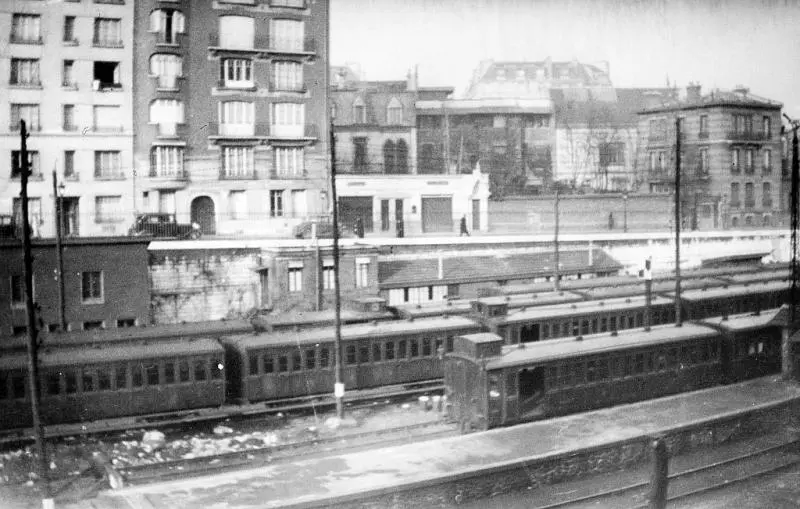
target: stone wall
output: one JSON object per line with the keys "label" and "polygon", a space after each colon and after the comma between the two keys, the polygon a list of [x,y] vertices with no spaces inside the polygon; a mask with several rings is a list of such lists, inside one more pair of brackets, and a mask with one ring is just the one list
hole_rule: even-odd
{"label": "stone wall", "polygon": [[[538,487],[571,481],[587,476],[618,471],[642,465],[651,461],[649,445],[654,435],[647,435],[578,451],[521,461],[474,472],[458,473],[443,479],[438,479],[331,500],[325,502],[341,509],[415,509],[419,507],[434,508],[451,508],[459,504],[501,494],[522,491],[534,495]],[[723,444],[751,438],[763,434],[765,429],[782,429],[800,424],[800,419],[797,415],[800,401],[793,400],[768,407],[741,412],[735,415],[701,422],[678,428],[664,430],[657,434],[665,439],[671,457]]]}

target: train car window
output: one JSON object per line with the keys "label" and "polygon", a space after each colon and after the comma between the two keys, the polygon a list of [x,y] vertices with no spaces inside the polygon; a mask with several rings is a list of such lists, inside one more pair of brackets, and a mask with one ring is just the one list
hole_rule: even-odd
{"label": "train car window", "polygon": [[423,339],[422,342],[422,355],[425,356],[431,356],[432,352],[431,345],[432,344],[430,339]]}
{"label": "train car window", "polygon": [[15,374],[11,376],[12,393],[13,399],[24,399],[26,394],[26,378],[21,374]]}
{"label": "train car window", "polygon": [[612,316],[610,317],[609,318],[609,329],[610,331],[614,331],[618,330],[617,325],[617,318],[616,316]]}
{"label": "train car window", "polygon": [[263,358],[264,368],[264,373],[273,373],[275,370],[274,360],[271,354],[264,354]]}
{"label": "train car window", "polygon": [[356,349],[355,345],[348,345],[346,348],[346,363],[350,365],[356,364]]}
{"label": "train car window", "polygon": [[558,370],[556,366],[551,366],[548,368],[547,383],[548,387],[553,387],[557,386],[558,382]]}
{"label": "train car window", "polygon": [[98,391],[107,391],[111,389],[111,378],[109,370],[106,368],[99,368],[97,371]]}
{"label": "train car window", "polygon": [[623,377],[627,377],[631,376],[632,372],[632,360],[630,356],[627,356],[623,357]]}
{"label": "train car window", "polygon": [[602,317],[600,320],[600,332],[607,332],[608,328],[608,321],[607,317]]}
{"label": "train car window", "polygon": [[207,363],[205,359],[194,360],[194,381],[205,381],[207,378]]}
{"label": "train car window", "polygon": [[145,368],[147,384],[153,386],[159,385],[159,368],[158,364],[148,364]]}
{"label": "train car window", "polygon": [[679,362],[678,349],[676,348],[670,348],[667,353],[667,369],[674,369],[678,367]]}
{"label": "train car window", "polygon": [[591,332],[594,333],[598,332],[598,320],[597,318],[593,318],[591,322]]}
{"label": "train car window", "polygon": [[381,348],[381,344],[379,343],[374,343],[372,346],[372,352],[373,362],[380,362],[382,361]]}
{"label": "train car window", "polygon": [[603,381],[609,378],[609,365],[610,359],[606,358],[604,359],[600,359],[597,363],[597,367],[596,371],[597,375],[597,381]]}
{"label": "train car window", "polygon": [[583,319],[581,325],[581,334],[586,335],[588,335],[590,331],[590,323],[588,319]]}
{"label": "train car window", "polygon": [[258,363],[259,357],[257,353],[251,353],[249,356],[249,371],[250,375],[257,375],[259,372],[259,368]]}
{"label": "train car window", "polygon": [[440,337],[435,340],[435,349],[434,354],[438,356],[439,355],[444,352],[443,347],[443,341]]}
{"label": "train car window", "polygon": [[174,362],[166,361],[164,367],[164,384],[175,384],[175,367]]}
{"label": "train car window", "polygon": [[143,366],[140,364],[135,364],[132,368],[132,387],[140,387],[144,384],[143,371]]}
{"label": "train car window", "polygon": [[210,369],[211,378],[215,380],[221,379],[222,377],[224,366],[221,359],[217,358],[211,358]]}
{"label": "train car window", "polygon": [[279,356],[278,359],[278,371],[281,372],[287,372],[288,370],[288,357],[286,356]]}
{"label": "train car window", "polygon": [[292,371],[298,371],[302,369],[302,360],[300,352],[295,352],[292,356]]}
{"label": "train car window", "polygon": [[635,327],[636,327],[635,320],[634,316],[628,316],[628,328],[631,329]]}
{"label": "train car window", "polygon": [[414,358],[415,357],[419,356],[419,345],[417,340],[410,340],[410,357]]}
{"label": "train car window", "polygon": [[184,360],[179,362],[178,366],[179,380],[181,382],[186,382],[190,381],[190,370],[188,361]]}
{"label": "train car window", "polygon": [[634,374],[640,374],[644,373],[645,369],[645,353],[636,354],[635,359],[634,370]]}
{"label": "train car window", "polygon": [[591,383],[596,381],[596,361],[588,361],[586,367],[586,379],[587,383]]}
{"label": "train car window", "polygon": [[387,361],[390,360],[394,360],[395,358],[395,343],[392,341],[387,341],[385,344],[385,358]]}
{"label": "train car window", "polygon": [[329,358],[330,360],[329,350],[326,348],[322,348],[320,351],[320,368],[327,368],[329,365]]}
{"label": "train car window", "polygon": [[664,370],[667,366],[667,360],[666,356],[663,352],[659,352],[656,356],[655,361],[655,369],[656,371],[660,371]]}
{"label": "train car window", "polygon": [[82,373],[82,392],[94,392],[94,379],[91,371],[85,370]]}
{"label": "train car window", "polygon": [[407,356],[407,344],[406,340],[400,340],[398,343],[398,358],[401,359],[405,359]]}
{"label": "train car window", "polygon": [[446,342],[446,351],[449,352],[453,352],[454,348],[454,336],[448,336]]}
{"label": "train car window", "polygon": [[314,370],[316,367],[316,349],[306,349],[305,353],[306,361],[306,369],[310,370]]}
{"label": "train car window", "polygon": [[69,370],[64,372],[65,378],[65,392],[68,394],[72,394],[77,392],[77,375],[73,370]]}
{"label": "train car window", "polygon": [[541,324],[541,329],[542,339],[548,339],[550,336],[550,324],[546,323]]}
{"label": "train car window", "polygon": [[52,372],[47,374],[47,395],[58,395],[60,392],[60,372]]}
{"label": "train car window", "polygon": [[359,361],[361,364],[365,364],[369,363],[369,347],[364,345],[359,347]]}
{"label": "train car window", "polygon": [[115,390],[122,390],[127,389],[127,366],[123,365],[115,367]]}
{"label": "train car window", "polygon": [[572,336],[578,336],[580,332],[580,324],[578,320],[574,320],[572,323]]}
{"label": "train car window", "polygon": [[636,315],[635,319],[636,321],[636,327],[641,327],[643,324],[644,319],[643,318],[643,312],[638,312]]}

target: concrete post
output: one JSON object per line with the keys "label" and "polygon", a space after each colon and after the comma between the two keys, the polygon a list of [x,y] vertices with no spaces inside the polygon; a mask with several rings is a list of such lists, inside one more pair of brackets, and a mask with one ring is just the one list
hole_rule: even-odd
{"label": "concrete post", "polygon": [[653,451],[653,469],[651,479],[651,487],[649,497],[649,509],[665,509],[667,500],[669,455],[664,438],[657,438],[650,443]]}

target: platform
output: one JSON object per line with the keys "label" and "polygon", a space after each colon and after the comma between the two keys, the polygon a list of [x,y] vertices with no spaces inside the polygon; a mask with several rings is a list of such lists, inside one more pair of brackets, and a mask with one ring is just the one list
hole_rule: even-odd
{"label": "platform", "polygon": [[97,499],[66,506],[70,509],[117,507],[124,509],[145,509],[179,507],[188,509],[310,507],[343,506],[365,495],[371,496],[424,488],[454,480],[480,476],[519,464],[557,455],[571,454],[638,437],[651,436],[760,410],[767,410],[800,401],[800,386],[771,377],[734,385],[720,387],[555,419],[428,442],[312,459],[202,478],[171,482],[102,493]]}

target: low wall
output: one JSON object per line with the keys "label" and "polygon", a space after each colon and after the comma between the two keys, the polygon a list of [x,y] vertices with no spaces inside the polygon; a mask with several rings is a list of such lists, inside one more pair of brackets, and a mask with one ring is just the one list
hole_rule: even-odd
{"label": "low wall", "polygon": [[791,400],[735,412],[728,415],[700,421],[679,427],[664,429],[654,433],[590,448],[513,462],[475,471],[459,472],[443,478],[373,491],[357,495],[327,500],[318,504],[302,504],[303,508],[318,507],[336,507],[340,509],[359,509],[450,508],[458,504],[499,494],[523,491],[534,496],[537,487],[576,480],[582,477],[623,470],[651,462],[650,443],[654,435],[664,437],[671,457],[734,441],[744,440],[763,434],[765,429],[780,429],[800,424],[797,412],[800,407],[800,399]]}

